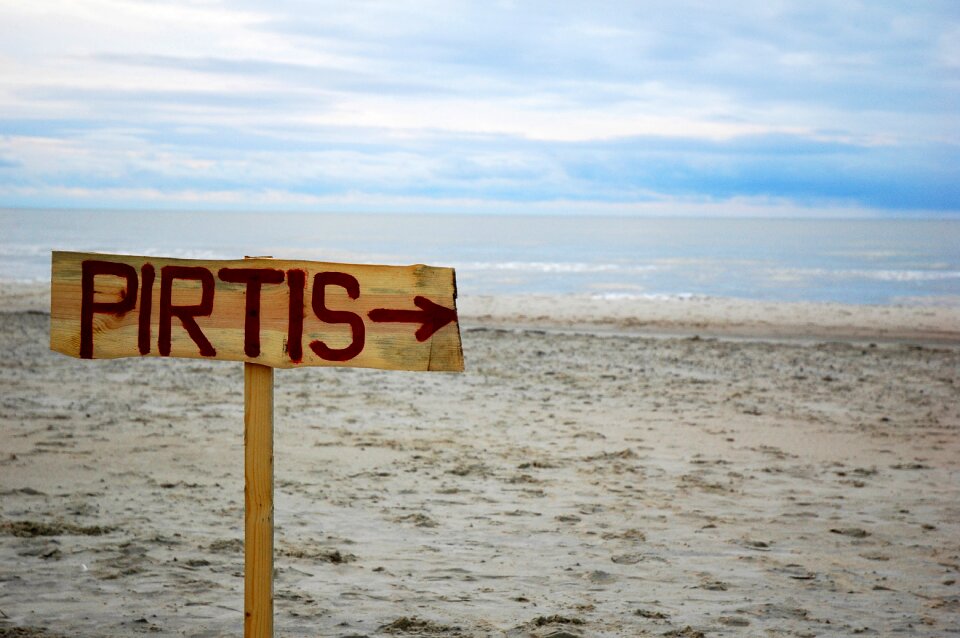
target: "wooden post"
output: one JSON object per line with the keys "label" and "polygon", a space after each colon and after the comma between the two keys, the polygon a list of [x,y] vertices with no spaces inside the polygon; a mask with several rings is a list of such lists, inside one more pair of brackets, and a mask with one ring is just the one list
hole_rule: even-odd
{"label": "wooden post", "polygon": [[245,394],[245,426],[244,435],[245,457],[245,558],[244,638],[272,638],[273,632],[273,368],[245,362],[244,372]]}

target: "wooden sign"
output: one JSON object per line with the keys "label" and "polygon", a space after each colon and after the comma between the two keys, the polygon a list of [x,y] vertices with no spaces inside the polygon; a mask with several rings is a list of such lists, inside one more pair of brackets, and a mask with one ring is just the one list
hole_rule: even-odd
{"label": "wooden sign", "polygon": [[404,370],[462,371],[463,361],[456,307],[456,286],[454,269],[416,265],[404,267],[276,260],[264,258],[237,260],[191,260],[54,251],[52,261],[50,348],[71,356],[90,359],[149,356],[225,359],[284,368],[306,366],[346,366]]}
{"label": "wooden sign", "polygon": [[273,367],[350,366],[405,370],[463,371],[463,358],[457,316],[454,270],[418,265],[405,267],[341,264],[256,258],[232,261],[190,260],[65,252],[52,253],[50,345],[54,351],[86,359],[153,356],[225,359],[245,362],[245,564],[244,637],[267,638],[273,637]]}

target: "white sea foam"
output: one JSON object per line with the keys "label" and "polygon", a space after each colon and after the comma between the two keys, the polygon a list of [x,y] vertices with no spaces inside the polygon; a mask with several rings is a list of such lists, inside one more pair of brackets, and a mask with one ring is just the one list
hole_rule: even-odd
{"label": "white sea foam", "polygon": [[14,257],[18,258],[31,257],[48,257],[51,251],[50,245],[46,244],[13,244],[5,243],[0,245],[0,258],[7,257]]}
{"label": "white sea foam", "polygon": [[50,276],[49,274],[45,276],[27,277],[5,276],[0,274],[0,284],[32,285],[45,284],[50,284]]}
{"label": "white sea foam", "polygon": [[710,299],[711,297],[707,295],[685,292],[677,293],[599,293],[590,295],[591,299],[607,301],[685,301]]}
{"label": "white sea foam", "polygon": [[102,253],[125,255],[160,256],[187,259],[222,259],[233,258],[237,256],[228,256],[222,252],[203,249],[162,248],[123,249],[119,247],[37,244],[0,244],[0,259],[5,257],[16,258],[40,258],[49,259],[53,251],[68,251]]}
{"label": "white sea foam", "polygon": [[458,269],[468,270],[511,271],[538,273],[576,274],[581,273],[636,273],[651,272],[659,269],[658,266],[604,263],[570,262],[516,261],[505,261],[499,262],[490,261],[486,262],[470,262],[457,265]]}
{"label": "white sea foam", "polygon": [[960,271],[956,270],[884,269],[871,270],[865,269],[835,269],[813,268],[794,268],[790,269],[772,269],[768,272],[775,276],[786,279],[811,278],[852,279],[856,278],[890,282],[915,282],[960,279]]}

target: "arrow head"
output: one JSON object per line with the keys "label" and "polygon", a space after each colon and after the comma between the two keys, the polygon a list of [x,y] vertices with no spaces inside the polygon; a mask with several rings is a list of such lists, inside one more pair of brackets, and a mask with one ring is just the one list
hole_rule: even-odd
{"label": "arrow head", "polygon": [[416,296],[413,303],[422,310],[422,324],[415,334],[418,341],[422,342],[427,340],[436,332],[449,323],[457,321],[457,315],[456,310],[439,305],[422,296]]}

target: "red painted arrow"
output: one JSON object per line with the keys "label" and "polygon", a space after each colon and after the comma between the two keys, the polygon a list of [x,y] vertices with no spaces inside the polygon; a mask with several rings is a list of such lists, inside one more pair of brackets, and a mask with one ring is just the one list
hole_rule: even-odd
{"label": "red painted arrow", "polygon": [[422,296],[416,296],[413,303],[421,310],[407,310],[379,308],[371,310],[368,315],[372,321],[379,322],[422,323],[421,327],[415,333],[417,340],[421,342],[425,341],[437,331],[449,323],[458,320],[456,311],[439,305]]}

